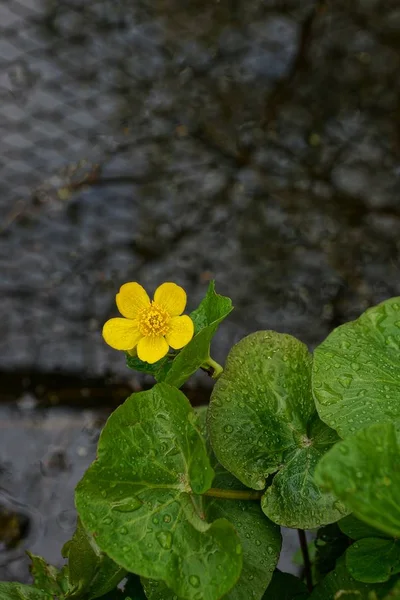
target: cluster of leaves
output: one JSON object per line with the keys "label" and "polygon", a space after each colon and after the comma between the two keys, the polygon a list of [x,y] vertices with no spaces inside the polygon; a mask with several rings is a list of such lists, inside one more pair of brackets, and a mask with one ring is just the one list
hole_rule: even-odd
{"label": "cluster of leaves", "polygon": [[[158,383],[150,390],[133,394],[111,415],[100,437],[97,458],[76,488],[76,506],[80,518],[74,538],[62,549],[68,564],[60,571],[32,555],[33,586],[0,583],[0,600],[96,599],[109,600],[244,600],[335,600],[342,597],[366,600],[400,598],[400,402],[400,299],[391,299],[367,311],[358,320],[335,329],[311,356],[304,344],[291,336],[270,331],[253,333],[232,347],[223,372],[215,383],[209,407],[195,411],[179,388],[200,367],[211,371],[210,342],[218,326],[233,308],[229,299],[216,294],[212,283],[204,300],[191,316],[195,324],[195,336],[185,348],[151,366],[127,355],[128,366],[152,374]],[[281,548],[280,527],[318,530],[311,558],[313,590],[307,589],[302,580],[276,570]]]}

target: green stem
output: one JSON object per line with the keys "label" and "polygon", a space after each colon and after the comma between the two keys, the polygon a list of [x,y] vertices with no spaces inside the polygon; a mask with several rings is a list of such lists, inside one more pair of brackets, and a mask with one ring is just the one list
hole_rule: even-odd
{"label": "green stem", "polygon": [[202,494],[204,496],[208,496],[217,498],[237,500],[259,500],[265,492],[261,491],[235,490],[230,490],[214,488],[211,488]]}
{"label": "green stem", "polygon": [[208,357],[207,361],[204,362],[201,368],[208,372],[210,376],[214,379],[218,379],[222,373],[223,372],[223,368],[220,364],[215,361],[210,357]]}

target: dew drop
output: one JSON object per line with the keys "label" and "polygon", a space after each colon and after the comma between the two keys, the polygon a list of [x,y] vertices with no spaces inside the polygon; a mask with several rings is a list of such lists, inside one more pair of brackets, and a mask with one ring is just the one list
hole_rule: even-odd
{"label": "dew drop", "polygon": [[171,521],[171,515],[167,514],[165,514],[163,518],[163,521],[166,523],[170,523]]}
{"label": "dew drop", "polygon": [[119,530],[122,535],[126,535],[128,533],[128,529],[125,527],[123,527]]}
{"label": "dew drop", "polygon": [[143,503],[136,497],[132,496],[133,497],[128,497],[116,502],[112,506],[113,510],[125,513],[129,512],[133,512],[137,510],[141,507]]}
{"label": "dew drop", "polygon": [[156,536],[158,542],[162,548],[167,550],[171,549],[172,545],[172,534],[168,531],[160,531]]}
{"label": "dew drop", "polygon": [[273,552],[273,548],[272,546],[268,546],[267,549],[268,554],[270,554],[270,556]]}
{"label": "dew drop", "polygon": [[200,578],[195,575],[190,575],[189,578],[189,582],[192,587],[198,588],[200,585]]}
{"label": "dew drop", "polygon": [[157,525],[159,522],[159,518],[156,516],[155,515],[152,519],[153,524]]}
{"label": "dew drop", "polygon": [[226,426],[225,424],[224,431],[227,433],[231,433],[233,431],[233,427],[231,425],[227,424]]}
{"label": "dew drop", "polygon": [[257,539],[256,541],[255,539],[255,543],[258,547],[259,546],[261,545],[261,541]]}

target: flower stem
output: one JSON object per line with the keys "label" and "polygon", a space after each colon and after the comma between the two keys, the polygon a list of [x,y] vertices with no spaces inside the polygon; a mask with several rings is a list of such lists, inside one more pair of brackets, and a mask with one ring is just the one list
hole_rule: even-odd
{"label": "flower stem", "polygon": [[312,576],[311,565],[310,557],[309,556],[307,540],[305,532],[303,529],[297,529],[298,533],[301,551],[302,552],[304,567],[304,574],[306,582],[307,587],[309,592],[312,592],[313,588]]}
{"label": "flower stem", "polygon": [[215,361],[210,357],[208,357],[207,361],[203,363],[204,364],[200,367],[204,370],[214,379],[218,379],[222,373],[223,372],[223,368],[220,364]]}
{"label": "flower stem", "polygon": [[236,490],[230,490],[214,488],[211,488],[202,494],[204,496],[208,496],[217,498],[237,500],[260,500],[264,492],[262,491]]}

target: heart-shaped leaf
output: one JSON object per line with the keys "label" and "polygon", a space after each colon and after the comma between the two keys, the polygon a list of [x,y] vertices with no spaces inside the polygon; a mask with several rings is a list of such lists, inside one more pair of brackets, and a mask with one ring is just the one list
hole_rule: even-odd
{"label": "heart-shaped leaf", "polygon": [[305,345],[291,336],[274,332],[266,331],[252,334],[234,346],[228,357],[225,370],[214,387],[209,411],[208,422],[213,447],[219,461],[245,485],[255,489],[263,489],[270,474],[276,473],[262,500],[263,511],[274,522],[289,527],[312,528],[338,520],[348,511],[333,495],[323,493],[314,480],[314,470],[320,458],[338,439],[336,433],[319,420],[311,394],[311,357]]}
{"label": "heart-shaped leaf", "polygon": [[124,568],[147,578],[162,579],[180,598],[196,600],[200,592],[205,600],[215,600],[227,592],[237,582],[242,564],[242,548],[233,526],[226,519],[218,519],[212,523],[207,522],[201,510],[198,497],[210,487],[214,474],[207,456],[205,445],[197,426],[197,417],[185,396],[178,390],[165,384],[158,384],[150,390],[133,395],[111,415],[100,437],[97,461],[91,466],[76,489],[76,507],[85,527],[93,533],[99,547]]}
{"label": "heart-shaped leaf", "polygon": [[320,418],[338,432],[343,438],[373,423],[386,421],[400,418],[400,298],[392,298],[368,310],[356,320],[337,327],[314,352],[312,388]]}
{"label": "heart-shaped leaf", "polygon": [[339,442],[321,459],[316,472],[316,479],[324,488],[335,493],[354,512],[355,516],[383,532],[394,537],[400,537],[400,449],[395,427],[392,423],[378,423],[358,432],[353,436]]}

